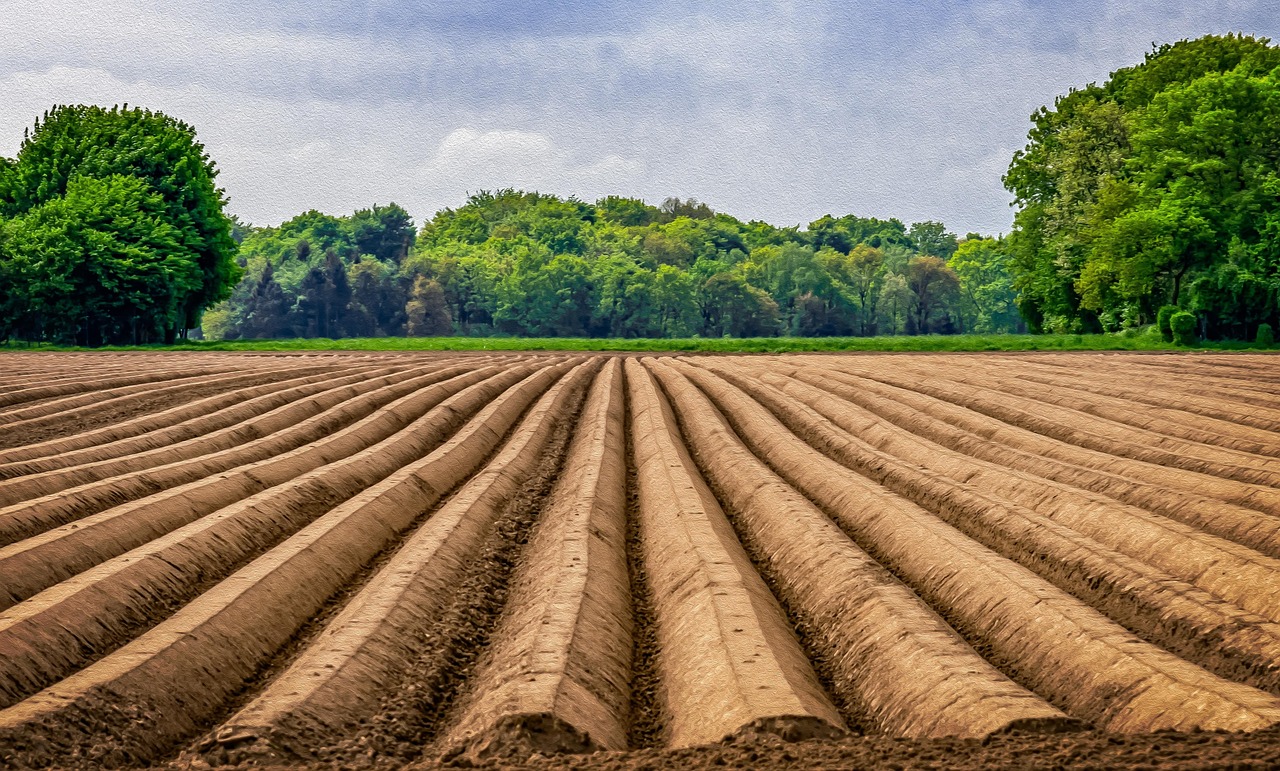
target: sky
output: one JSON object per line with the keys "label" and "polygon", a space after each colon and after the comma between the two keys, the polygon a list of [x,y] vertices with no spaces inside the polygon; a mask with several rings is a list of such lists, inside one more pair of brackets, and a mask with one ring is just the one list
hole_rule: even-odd
{"label": "sky", "polygon": [[376,203],[399,202],[421,223],[440,208],[460,206],[470,192],[513,187],[593,200],[612,193],[660,203],[667,196],[693,197],[733,216],[791,227],[831,213],[941,221],[957,234],[1008,232],[1013,212],[1001,179],[1014,151],[1024,146],[1031,112],[1062,94],[1140,61],[1153,44],[1236,30],[1280,40],[1280,0],[1141,0],[1121,3],[1092,0],[761,2],[513,2],[154,0],[0,2],[0,157],[17,155],[23,130],[56,103],[126,104],[156,109],[191,123],[218,167],[231,212],[254,225],[274,225],[310,208],[341,215]]}

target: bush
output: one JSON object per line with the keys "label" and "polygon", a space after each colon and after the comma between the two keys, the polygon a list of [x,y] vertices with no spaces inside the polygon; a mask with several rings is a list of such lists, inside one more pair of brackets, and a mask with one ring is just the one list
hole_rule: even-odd
{"label": "bush", "polygon": [[1171,326],[1170,320],[1172,316],[1180,312],[1179,307],[1172,305],[1166,305],[1159,308],[1157,315],[1156,326],[1165,342],[1173,342],[1174,338]]}
{"label": "bush", "polygon": [[1197,320],[1194,314],[1180,311],[1169,317],[1169,325],[1173,340],[1179,345],[1186,346],[1194,346],[1198,341],[1196,333]]}
{"label": "bush", "polygon": [[1269,323],[1261,323],[1258,328],[1255,341],[1258,346],[1265,347],[1270,347],[1274,345],[1275,341],[1275,337],[1273,329]]}

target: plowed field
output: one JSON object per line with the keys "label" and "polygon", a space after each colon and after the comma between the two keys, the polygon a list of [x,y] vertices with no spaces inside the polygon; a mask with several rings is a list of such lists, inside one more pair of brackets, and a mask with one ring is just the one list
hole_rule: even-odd
{"label": "plowed field", "polygon": [[1272,356],[1131,354],[648,356],[518,354],[42,354],[0,353],[0,765],[78,767],[249,764],[466,765],[502,762],[577,768],[783,767],[1266,766],[1280,763],[1280,373]]}

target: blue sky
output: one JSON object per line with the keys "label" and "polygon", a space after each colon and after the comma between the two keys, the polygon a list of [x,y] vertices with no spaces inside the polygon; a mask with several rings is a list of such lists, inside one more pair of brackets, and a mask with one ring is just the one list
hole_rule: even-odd
{"label": "blue sky", "polygon": [[668,195],[698,198],[725,212],[784,225],[804,224],[826,213],[941,220],[953,231],[1006,232],[1013,216],[1000,180],[1014,150],[1024,145],[1029,113],[1074,86],[1105,79],[1110,71],[1139,61],[1151,44],[1235,30],[1280,39],[1276,1],[1060,2],[750,2],[735,4],[641,0],[628,3],[492,1],[464,3],[206,0],[113,0],[91,3],[0,1],[6,43],[0,47],[0,155],[15,155],[25,127],[54,102],[130,103],[159,109],[193,123],[220,170],[232,211],[255,224],[274,224],[310,207],[338,214],[394,199],[422,221],[439,208],[460,205],[469,191],[512,186],[592,199],[608,194],[639,196],[656,203]]}

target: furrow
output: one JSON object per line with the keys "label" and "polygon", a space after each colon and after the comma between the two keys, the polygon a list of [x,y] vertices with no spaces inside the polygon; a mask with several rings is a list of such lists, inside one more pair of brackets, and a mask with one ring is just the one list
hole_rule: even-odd
{"label": "furrow", "polygon": [[903,737],[984,736],[1012,729],[1064,730],[1079,724],[992,667],[912,592],[851,541],[825,515],[763,464],[745,447],[704,395],[669,366],[647,361],[666,390],[703,473],[736,514],[737,523],[767,562],[790,606],[819,638],[816,642],[834,671],[836,688],[881,732]]}
{"label": "furrow", "polygon": [[[1020,450],[1045,459],[1122,476],[1131,482],[1167,487],[1186,499],[1184,506],[1164,498],[1165,506],[1162,512],[1187,523],[1258,548],[1247,537],[1269,540],[1277,537],[1276,527],[1258,525],[1256,517],[1210,504],[1207,508],[1195,504],[1204,498],[1213,498],[1273,516],[1280,516],[1280,489],[1226,479],[1199,471],[1162,466],[1155,461],[1118,457],[1101,450],[1083,447],[1006,422],[971,407],[931,395],[873,380],[826,371],[812,372],[790,370],[800,379],[824,388],[833,382],[904,405],[910,409],[970,432],[990,443]],[[1026,471],[1039,473],[1033,463]],[[1110,494],[1109,489],[1095,491]]]}
{"label": "furrow", "polygon": [[[363,491],[397,489],[377,484],[438,447],[475,414],[528,375],[533,367],[518,367],[476,383],[442,401],[395,434],[355,454],[229,506],[50,588],[0,615],[0,649],[15,652],[0,663],[0,704],[8,705],[66,676],[76,680],[75,670],[127,642],[129,638],[157,622],[235,568],[347,501],[369,498]],[[466,433],[469,437],[484,429],[483,422]],[[98,664],[118,658],[111,653]],[[357,570],[364,559],[350,566]],[[66,690],[54,685],[54,693]]]}
{"label": "furrow", "polygon": [[622,366],[613,358],[594,383],[559,480],[523,558],[508,605],[485,666],[471,683],[472,696],[443,741],[450,755],[464,755],[477,763],[492,757],[626,749],[632,643],[631,600],[625,550],[626,512]]}
{"label": "furrow", "polygon": [[[1117,398],[1070,386],[1040,384],[1023,377],[1020,370],[1014,370],[1016,376],[1007,375],[1004,367],[987,367],[985,372],[966,367],[947,370],[946,380],[988,390],[998,398],[1005,394],[1086,414],[1111,423],[1127,425],[1158,436],[1174,437],[1194,444],[1186,446],[1207,445],[1225,448],[1247,454],[1274,458],[1280,455],[1280,436],[1273,431],[1280,423],[1262,420],[1263,428],[1190,412],[1166,402],[1159,406],[1144,406],[1140,400],[1131,397]],[[1259,408],[1252,411],[1255,422],[1266,411]]]}
{"label": "furrow", "polygon": [[479,466],[533,398],[546,391],[493,460],[424,522],[385,565],[281,676],[217,730],[210,745],[239,752],[232,757],[306,758],[319,737],[331,745],[377,712],[381,698],[392,691],[435,625],[504,506],[534,475],[557,425],[570,417],[599,364],[588,360],[547,390],[564,368],[545,369],[526,383],[501,412],[494,412],[495,428],[484,444],[471,441],[472,451],[458,460],[465,443],[439,448],[412,472],[417,481],[410,511],[426,510]]}
{"label": "furrow", "polygon": [[[431,371],[394,369],[333,383],[318,384],[286,394],[275,394],[234,408],[242,418],[234,424],[208,430],[200,430],[209,424],[224,421],[219,414],[195,420],[187,429],[189,438],[177,438],[164,431],[128,441],[122,445],[92,449],[49,460],[31,461],[13,465],[22,473],[0,481],[0,505],[11,506],[16,503],[158,466],[171,466],[180,461],[203,459],[222,451],[235,450],[298,424],[336,406],[346,398],[351,398],[366,383],[372,386],[389,386],[417,375],[430,375]],[[64,458],[73,461],[63,467],[59,465]]]}
{"label": "furrow", "polygon": [[[1255,596],[1244,590],[1244,602],[1223,600],[1214,581],[1187,582],[1181,571],[1162,568],[1168,555],[1186,555],[1193,565],[1197,544],[1172,543],[1168,534],[1156,548],[1164,550],[1153,559],[1154,549],[1135,556],[1142,528],[1125,527],[1125,513],[1119,512],[1109,530],[1105,518],[1101,525],[1104,537],[1116,532],[1122,537],[1099,539],[1054,518],[1054,513],[1062,514],[1062,499],[1046,495],[1047,504],[1025,507],[1001,498],[1002,480],[974,473],[964,485],[928,469],[936,464],[943,475],[950,472],[924,452],[896,452],[904,442],[875,450],[876,425],[849,425],[852,405],[838,404],[794,383],[771,390],[722,371],[722,375],[766,407],[791,430],[834,459],[934,513],[963,532],[1087,602],[1146,639],[1168,648],[1220,675],[1271,691],[1280,691],[1280,626],[1263,613],[1251,612]],[[1256,564],[1246,564],[1240,572],[1266,584],[1278,565],[1259,571]],[[1237,577],[1231,567],[1216,565],[1212,577],[1234,583]],[[808,406],[812,411],[796,408],[789,400]],[[1068,509],[1066,520],[1078,512]]]}
{"label": "furrow", "polygon": [[914,589],[966,637],[983,645],[989,658],[1017,680],[1073,716],[1091,721],[1100,729],[1119,732],[1146,732],[1164,729],[1257,730],[1280,722],[1280,700],[1255,688],[1227,681],[1140,639],[1085,604],[963,534],[926,511],[834,461],[795,436],[764,407],[709,371],[685,367],[719,407],[748,446],[780,475],[828,513],[860,545]]}
{"label": "furrow", "polygon": [[[56,491],[147,468],[205,455],[252,441],[319,412],[315,405],[325,401],[322,395],[313,401],[305,398],[347,385],[384,378],[410,377],[391,367],[382,371],[326,380],[320,383],[256,397],[251,396],[258,389],[230,394],[238,397],[229,408],[193,419],[182,425],[103,445],[34,460],[0,465],[0,505],[7,505]],[[266,414],[285,405],[307,413],[281,422],[277,413],[275,427]]]}
{"label": "furrow", "polygon": [[1136,370],[1146,368],[1149,374],[1171,374],[1176,377],[1183,375],[1200,375],[1255,389],[1260,382],[1280,383],[1280,377],[1273,375],[1273,365],[1266,354],[1252,356],[1226,355],[1198,357],[1178,356],[1128,357],[1126,364]]}
{"label": "furrow", "polygon": [[917,391],[960,405],[1013,425],[1068,443],[1105,453],[1268,487],[1280,487],[1280,473],[1260,463],[1266,459],[1224,449],[1198,445],[1115,424],[1083,413],[1009,395],[998,395],[973,387],[929,377],[917,378],[895,374],[880,368],[866,372],[866,377],[892,385]]}
{"label": "furrow", "polygon": [[[281,415],[299,420],[318,406],[326,411],[246,444],[198,457],[149,468],[55,492],[0,509],[0,543],[11,544],[26,538],[36,537],[66,523],[91,524],[90,517],[101,511],[108,519],[141,507],[155,513],[157,505],[193,509],[199,505],[199,492],[218,487],[224,478],[216,475],[231,471],[231,480],[261,489],[357,449],[365,436],[376,436],[378,431],[397,431],[409,413],[386,410],[386,405],[398,399],[410,399],[418,389],[453,378],[482,371],[457,366],[406,379],[399,375],[360,381],[311,397],[311,401],[283,405],[262,417],[273,422]],[[0,484],[18,485],[23,478]],[[61,533],[51,533],[45,539],[61,537]],[[0,554],[10,553],[7,545]]]}
{"label": "furrow", "polygon": [[[954,424],[976,423],[977,413],[970,413],[966,422],[963,408],[953,408],[921,394],[916,407],[909,406],[909,398],[901,402],[894,397],[901,395],[888,390],[878,391],[874,386],[856,388],[806,372],[794,371],[788,376],[807,384],[817,386],[850,404],[854,404],[906,431],[955,451],[995,464],[1096,493],[1170,518],[1254,549],[1273,558],[1280,558],[1280,521],[1257,510],[1190,492],[1201,487],[1197,482],[1214,481],[1248,487],[1242,484],[1160,467],[1151,467],[1167,475],[1179,475],[1188,479],[1183,489],[1175,489],[1064,461],[1018,448],[1009,443],[990,440]],[[764,382],[783,387],[774,375],[764,376],[755,371]],[[940,415],[950,413],[953,423],[933,416],[929,412]],[[1053,442],[1030,433],[1030,438]],[[1105,457],[1098,457],[1098,465],[1102,467]]]}
{"label": "furrow", "polygon": [[211,377],[218,381],[229,375],[243,376],[245,371],[205,370],[192,374],[182,373],[181,377],[156,379],[123,388],[102,390],[59,399],[42,401],[29,407],[23,407],[0,412],[0,424],[7,430],[22,428],[42,422],[63,422],[122,405],[206,384]]}
{"label": "furrow", "polygon": [[779,605],[760,578],[675,433],[674,418],[648,372],[633,358],[626,366],[639,490],[640,538],[646,574],[652,591],[659,646],[659,669],[669,747],[683,747],[719,741],[740,733],[773,733],[792,740],[835,734],[844,724],[820,685]]}
{"label": "furrow", "polygon": [[[1040,385],[1123,399],[1158,408],[1179,410],[1274,432],[1280,430],[1280,409],[1275,408],[1275,400],[1263,401],[1247,406],[1234,403],[1239,392],[1224,387],[1211,379],[1198,378],[1186,383],[1170,383],[1166,378],[1154,386],[1149,379],[1139,380],[1130,373],[1093,372],[1085,383],[1049,365],[1016,363],[1019,378]],[[1272,436],[1272,444],[1278,439]]]}
{"label": "furrow", "polygon": [[[80,382],[33,386],[0,395],[0,407],[8,407],[34,401],[92,392],[90,399],[110,398],[108,394],[118,394],[126,389],[139,390],[149,388],[154,384],[179,379],[192,379],[214,375],[222,375],[229,371],[225,368],[170,369],[141,375],[135,374],[116,377],[104,377],[97,375]],[[0,423],[7,423],[11,419],[12,411],[0,412]],[[82,401],[77,404],[88,403]]]}
{"label": "furrow", "polygon": [[[151,413],[94,430],[0,451],[0,474],[7,479],[27,472],[25,468],[41,469],[17,465],[25,461],[40,459],[63,461],[59,456],[71,457],[82,463],[92,455],[77,455],[79,451],[127,447],[132,445],[117,444],[136,437],[147,436],[150,442],[162,437],[164,441],[180,441],[188,437],[183,433],[191,427],[209,430],[206,426],[224,427],[204,420],[216,414],[229,421],[226,425],[256,414],[249,409],[258,409],[256,399],[274,394],[287,398],[297,398],[314,392],[306,390],[294,390],[328,382],[318,390],[398,371],[405,367],[363,367],[326,370],[316,374],[273,381],[229,393],[222,393],[155,413]],[[158,433],[167,430],[173,433]]]}
{"label": "furrow", "polygon": [[[268,453],[266,459],[235,468],[226,473],[202,473],[198,466],[192,474],[197,481],[118,506],[0,549],[0,607],[8,607],[82,570],[141,545],[212,512],[295,479],[301,475],[354,456],[404,430],[422,414],[463,389],[493,376],[496,367],[461,374],[446,380],[448,370],[405,384],[386,398],[408,390],[408,394],[387,405],[389,398],[365,401],[360,410],[369,416],[352,424],[352,414],[323,416],[304,422],[296,439],[312,442],[280,454]],[[335,420],[344,429],[327,434]]]}
{"label": "furrow", "polygon": [[930,510],[952,505],[977,511],[999,507],[1072,529],[1102,545],[1147,564],[1261,616],[1280,622],[1280,586],[1272,580],[1280,573],[1280,560],[1269,558],[1253,550],[1146,511],[1069,486],[971,458],[888,425],[857,407],[798,381],[763,374],[760,381],[749,381],[716,365],[715,369],[764,404],[787,426],[837,460]]}

